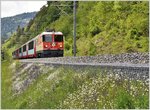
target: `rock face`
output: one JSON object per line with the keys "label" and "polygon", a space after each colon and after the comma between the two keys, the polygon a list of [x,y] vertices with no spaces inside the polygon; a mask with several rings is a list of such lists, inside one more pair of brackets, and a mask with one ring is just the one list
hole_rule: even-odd
{"label": "rock face", "polygon": [[22,93],[31,83],[32,85],[32,82],[36,80],[40,74],[44,74],[48,72],[48,71],[53,69],[53,67],[50,68],[49,66],[46,66],[43,64],[27,63],[22,63],[18,68],[14,68],[12,65],[11,68],[13,67],[13,72],[15,73],[12,79],[13,83],[12,86],[13,84],[13,90],[16,96],[16,94],[18,94]]}

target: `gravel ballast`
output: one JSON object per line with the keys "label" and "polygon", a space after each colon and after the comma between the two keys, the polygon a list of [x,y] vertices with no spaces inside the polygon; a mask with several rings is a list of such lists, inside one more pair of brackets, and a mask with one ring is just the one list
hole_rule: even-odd
{"label": "gravel ballast", "polygon": [[143,65],[144,64],[148,65],[149,63],[149,53],[125,53],[121,54],[108,54],[93,56],[87,56],[71,57],[73,56],[69,57],[61,57],[45,58],[40,58],[28,59],[24,59],[20,61],[23,62],[28,62],[32,61],[32,62],[36,61],[40,61],[54,63],[65,63],[63,64],[68,63],[90,63],[90,64],[94,63],[98,64],[99,63],[115,63],[122,64],[120,63],[133,64],[139,64]]}

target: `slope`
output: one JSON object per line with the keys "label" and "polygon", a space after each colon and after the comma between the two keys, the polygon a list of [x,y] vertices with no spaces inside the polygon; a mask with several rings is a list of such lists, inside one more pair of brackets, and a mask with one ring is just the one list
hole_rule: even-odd
{"label": "slope", "polygon": [[[48,67],[51,71],[39,64],[30,66],[28,66],[31,71],[26,71],[22,74],[16,77],[16,74],[21,71],[23,66],[17,61],[12,60],[11,56],[11,52],[24,43],[38,34],[46,30],[46,28],[55,28],[56,31],[63,31],[65,38],[65,56],[72,56],[73,32],[73,23],[72,6],[73,2],[52,2],[48,1],[48,7],[44,6],[41,9],[25,28],[23,31],[19,26],[17,32],[12,35],[10,39],[9,39],[3,44],[2,48],[5,53],[6,60],[2,61],[2,108],[33,108],[37,109],[42,108],[105,108],[148,108],[149,101],[148,98],[148,86],[145,82],[137,81],[129,81],[126,79],[121,79],[114,75],[107,76],[103,76],[104,73],[87,69],[84,71],[75,71],[69,68],[66,69],[62,68],[55,69],[52,67]],[[100,1],[92,2],[81,2],[77,2],[77,55],[92,55],[108,53],[140,52],[148,52],[148,42],[149,44],[148,35],[149,30],[148,25],[148,19],[149,15],[148,8],[148,1],[133,1],[121,2],[117,1],[113,2],[98,2]],[[20,94],[16,94],[12,89],[13,80],[17,82],[15,87],[20,87],[19,84],[30,76],[34,73],[33,77],[37,75],[36,72],[37,71],[38,75],[37,79]],[[66,7],[58,7],[55,5],[70,5]],[[35,68],[39,68],[40,72]],[[131,84],[130,86],[127,84]]]}
{"label": "slope", "polygon": [[[83,2],[81,1],[77,3],[77,55],[92,55],[108,53],[113,53],[136,52],[148,52],[148,32],[149,34],[148,23],[149,14],[148,7],[148,2],[146,1],[140,2],[142,1],[131,1],[125,2],[121,1],[103,2],[97,1],[93,2],[89,1],[90,2]],[[63,2],[59,1],[55,2],[49,2],[47,7],[43,6],[40,11],[36,15],[33,20],[30,21],[27,27],[25,27],[24,33],[28,34],[21,34],[17,35],[17,34],[12,35],[10,42],[10,47],[15,45],[19,46],[20,45],[44,31],[48,28],[55,28],[56,31],[63,31],[65,38],[65,55],[68,56],[72,55],[73,33],[73,2]],[[15,42],[19,42],[21,44],[15,44]]]}

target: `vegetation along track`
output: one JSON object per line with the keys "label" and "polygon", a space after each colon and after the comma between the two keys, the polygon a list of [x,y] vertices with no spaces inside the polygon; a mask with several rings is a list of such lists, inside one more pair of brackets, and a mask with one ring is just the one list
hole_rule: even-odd
{"label": "vegetation along track", "polygon": [[149,76],[149,54],[147,53],[125,53],[123,54],[119,54],[115,55],[111,54],[107,55],[87,56],[77,57],[64,57],[46,58],[26,59],[19,60],[21,61],[19,62],[26,63],[42,63],[46,65],[60,66],[67,67],[72,67],[76,69],[86,68],[99,69],[106,72],[108,74],[112,72],[116,73],[123,77],[127,76],[133,79],[147,80]]}

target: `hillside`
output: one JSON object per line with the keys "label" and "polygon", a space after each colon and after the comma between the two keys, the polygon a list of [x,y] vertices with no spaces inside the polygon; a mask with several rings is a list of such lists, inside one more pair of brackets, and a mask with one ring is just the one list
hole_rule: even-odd
{"label": "hillside", "polygon": [[[148,1],[130,1],[126,2],[120,1],[121,2],[116,1],[100,2],[83,2],[81,1],[77,3],[77,55],[81,56],[82,55],[92,55],[109,53],[113,53],[138,52],[148,52],[148,44],[149,42],[148,37],[149,29],[148,24],[149,14]],[[65,38],[65,55],[68,56],[72,55],[73,35],[73,13],[72,2],[64,2],[62,1],[52,2],[48,1],[48,7],[44,6],[41,9],[36,15],[32,21],[31,19],[28,25],[24,30],[24,33],[29,33],[25,35],[19,34],[13,34],[9,42],[9,47],[13,47],[14,45],[17,47],[30,39],[34,37],[38,34],[46,30],[46,28],[55,28],[56,31],[63,31]],[[16,44],[15,42],[19,42],[21,44]],[[57,7],[60,5],[65,5],[63,6]]]}
{"label": "hillside", "polygon": [[[2,108],[5,109],[148,109],[149,105],[149,90],[148,81],[142,81],[138,79],[134,80],[129,78],[124,74],[120,75],[119,73],[111,72],[107,74],[99,68],[95,69],[91,68],[84,68],[80,69],[68,67],[62,67],[64,66],[57,67],[50,65],[45,65],[41,63],[22,63],[15,61],[8,65],[8,62],[3,62],[2,67]],[[139,77],[140,73],[136,76]],[[143,76],[143,74],[140,75]]]}
{"label": "hillside", "polygon": [[[148,68],[143,70],[140,67],[144,64],[148,65],[149,60],[148,56],[149,34],[149,1],[112,1],[106,2],[95,1],[83,2],[81,1],[77,2],[77,57],[67,57],[72,56],[73,42],[73,2],[53,1],[48,1],[46,6],[43,6],[40,11],[36,14],[34,18],[30,20],[28,24],[22,29],[19,25],[17,28],[17,32],[12,34],[10,38],[2,45],[2,50],[4,53],[4,58],[2,61],[2,93],[2,109],[76,109],[149,109],[149,89]],[[43,64],[39,62],[33,63],[24,63],[19,60],[12,59],[12,52],[21,45],[47,29],[54,29],[57,31],[62,31],[64,35],[65,54],[64,57],[56,58],[49,58],[55,63],[62,61],[63,63],[70,62],[68,67],[64,65],[54,67],[52,64]],[[76,62],[76,60],[82,62],[88,62],[94,65],[98,63],[98,62],[105,63],[111,62],[113,66],[115,61],[122,69],[118,68],[114,72],[110,66],[107,70],[104,66],[104,72],[101,68],[97,67],[97,69],[92,66],[85,68],[77,68],[71,68],[70,64]],[[131,70],[128,61],[131,65],[138,62],[140,71],[133,65]],[[122,71],[124,69],[121,63],[127,66],[127,70],[124,75]],[[41,60],[50,61],[46,58],[39,59],[28,59],[31,60]],[[130,72],[134,76],[127,77]],[[134,79],[136,75],[138,79]],[[146,79],[140,79],[142,77]]]}
{"label": "hillside", "polygon": [[21,28],[22,28],[27,25],[30,20],[34,17],[37,12],[32,12],[30,13],[25,13],[10,17],[7,17],[1,18],[1,28],[2,26],[1,30],[2,34],[1,32],[2,39],[2,43],[11,36],[11,34],[15,32],[19,24]]}

